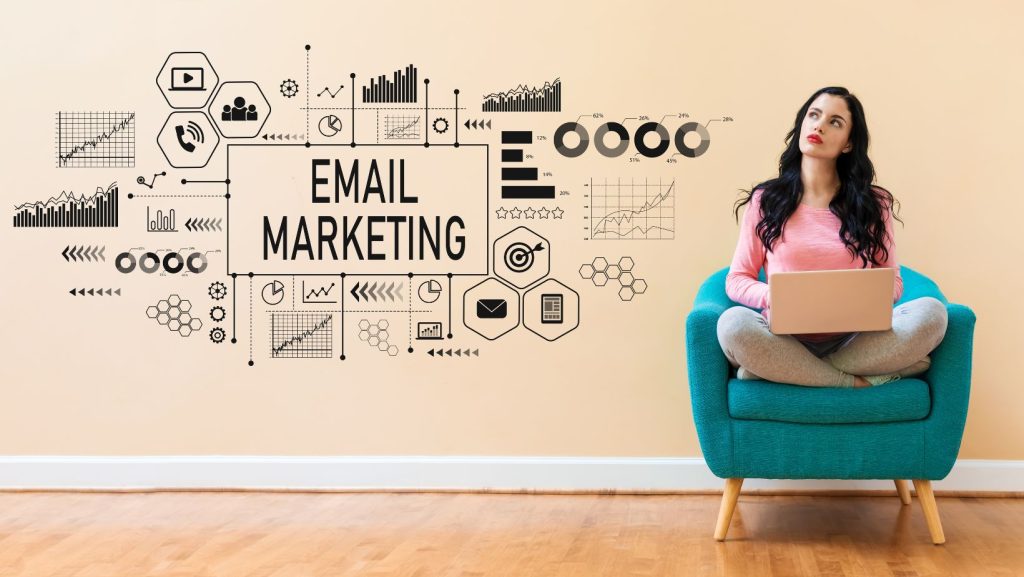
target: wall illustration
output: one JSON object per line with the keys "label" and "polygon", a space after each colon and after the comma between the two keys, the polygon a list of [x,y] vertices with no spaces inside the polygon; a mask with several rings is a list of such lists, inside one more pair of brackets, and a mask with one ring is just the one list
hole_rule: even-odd
{"label": "wall illustration", "polygon": [[[258,368],[269,363],[323,363],[342,368],[355,355],[383,363],[405,356],[480,363],[513,330],[536,336],[535,347],[549,347],[588,330],[588,318],[630,314],[630,305],[659,289],[659,263],[637,257],[636,247],[647,242],[676,243],[687,166],[715,156],[713,141],[732,138],[732,117],[681,110],[645,110],[642,100],[631,109],[580,110],[571,70],[505,79],[504,86],[476,85],[472,72],[453,78],[431,76],[429,62],[398,62],[363,70],[358,63],[308,46],[280,46],[292,68],[241,77],[234,70],[215,68],[219,54],[189,50],[150,54],[151,71],[129,71],[130,82],[150,84],[162,100],[158,116],[117,100],[116,111],[55,110],[54,171],[87,174],[91,188],[51,190],[17,199],[10,220],[15,230],[44,229],[64,247],[53,263],[63,297],[119,298],[131,294],[148,303],[137,311],[136,337],[155,346],[212,347],[226,361]],[[112,229],[102,243],[80,232],[90,228]],[[87,286],[75,277],[89,266],[95,274]]]}

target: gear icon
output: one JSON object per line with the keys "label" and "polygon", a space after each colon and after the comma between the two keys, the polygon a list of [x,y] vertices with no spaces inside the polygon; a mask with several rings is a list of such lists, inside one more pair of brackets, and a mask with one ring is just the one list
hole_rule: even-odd
{"label": "gear icon", "polygon": [[449,123],[447,119],[443,117],[438,117],[433,121],[432,125],[433,129],[436,133],[441,134],[445,133],[449,128]]}
{"label": "gear icon", "polygon": [[291,98],[297,95],[299,88],[298,84],[295,80],[291,79],[287,79],[280,84],[280,90],[281,94],[287,98]]}
{"label": "gear icon", "polygon": [[216,281],[209,286],[208,292],[210,297],[215,300],[222,300],[226,296],[227,290],[225,285],[221,281]]}
{"label": "gear icon", "polygon": [[226,312],[224,308],[220,306],[213,306],[210,311],[210,316],[212,320],[216,322],[220,322],[224,320],[226,316]]}
{"label": "gear icon", "polygon": [[224,330],[220,327],[213,327],[210,332],[210,340],[215,343],[222,343],[225,339],[226,335]]}

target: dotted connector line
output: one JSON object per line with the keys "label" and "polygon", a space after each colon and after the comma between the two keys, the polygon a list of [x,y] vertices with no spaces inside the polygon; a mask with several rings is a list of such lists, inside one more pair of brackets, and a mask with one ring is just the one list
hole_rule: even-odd
{"label": "dotted connector line", "polygon": [[133,195],[139,198],[224,198],[224,195],[184,195],[162,194],[140,194],[142,193]]}
{"label": "dotted connector line", "polygon": [[[308,107],[307,105],[306,110],[417,110],[421,111],[424,107],[342,107]],[[429,110],[466,110],[466,107],[435,107],[431,106]]]}

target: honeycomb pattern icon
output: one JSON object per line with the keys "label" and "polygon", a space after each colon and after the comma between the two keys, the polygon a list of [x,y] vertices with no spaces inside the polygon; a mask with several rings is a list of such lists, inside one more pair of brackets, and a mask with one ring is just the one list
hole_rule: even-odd
{"label": "honeycomb pattern icon", "polygon": [[202,328],[202,319],[190,316],[191,305],[190,301],[181,299],[178,295],[172,294],[166,299],[159,301],[156,305],[148,307],[146,313],[148,318],[157,320],[159,324],[167,327],[170,331],[179,333],[180,337],[187,337]]}
{"label": "honeycomb pattern icon", "polygon": [[360,340],[368,343],[368,345],[393,357],[398,355],[399,350],[397,346],[389,343],[389,334],[387,331],[389,324],[386,319],[381,319],[375,324],[370,323],[367,319],[361,319],[358,324],[360,330],[358,335]]}
{"label": "honeycomb pattern icon", "polygon": [[633,275],[634,261],[630,256],[623,256],[616,264],[610,264],[605,257],[595,257],[591,263],[583,264],[579,270],[581,277],[592,281],[595,286],[605,286],[611,281],[618,281],[618,295],[622,301],[631,301],[635,295],[645,293],[647,289],[647,284],[645,280],[637,278]]}

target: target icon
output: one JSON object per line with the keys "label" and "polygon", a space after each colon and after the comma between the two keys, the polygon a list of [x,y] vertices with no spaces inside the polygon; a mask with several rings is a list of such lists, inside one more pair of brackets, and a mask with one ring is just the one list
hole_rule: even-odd
{"label": "target icon", "polygon": [[532,249],[528,244],[521,242],[514,242],[507,247],[504,254],[504,259],[506,267],[511,271],[517,273],[521,273],[530,269],[534,263],[534,253],[544,250],[543,243],[537,243]]}
{"label": "target icon", "polygon": [[525,289],[548,275],[550,271],[550,259],[551,245],[545,238],[526,227],[518,227],[495,240],[492,256],[494,274],[516,288]]}

